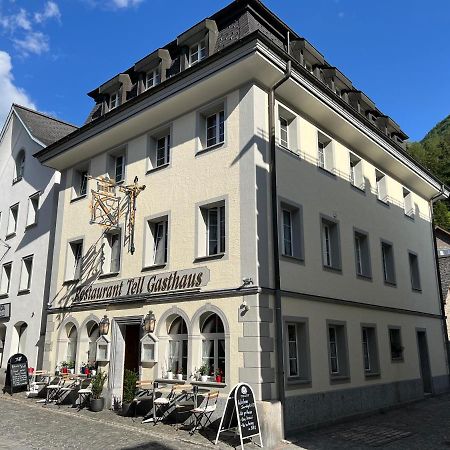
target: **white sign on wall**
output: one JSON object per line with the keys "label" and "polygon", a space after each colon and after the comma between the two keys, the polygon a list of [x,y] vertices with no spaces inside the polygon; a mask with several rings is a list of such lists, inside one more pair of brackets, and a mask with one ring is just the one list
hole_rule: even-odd
{"label": "white sign on wall", "polygon": [[155,274],[104,283],[95,283],[91,285],[80,287],[76,292],[74,301],[78,302],[85,301],[99,301],[122,297],[129,297],[150,294],[160,294],[199,288],[206,285],[209,282],[210,272],[207,267],[200,267],[198,268]]}

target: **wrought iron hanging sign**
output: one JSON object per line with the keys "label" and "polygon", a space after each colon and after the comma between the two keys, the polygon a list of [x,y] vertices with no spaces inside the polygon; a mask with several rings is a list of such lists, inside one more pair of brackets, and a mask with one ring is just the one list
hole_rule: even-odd
{"label": "wrought iron hanging sign", "polygon": [[135,241],[134,237],[135,229],[135,219],[137,206],[136,197],[147,187],[144,185],[138,186],[138,177],[135,177],[134,184],[118,187],[119,192],[126,194],[121,198],[116,194],[117,186],[115,182],[107,178],[98,178],[89,176],[88,179],[93,179],[97,181],[97,190],[91,190],[92,198],[90,207],[91,211],[90,223],[99,225],[107,229],[119,227],[120,219],[125,216],[125,241],[128,245],[129,252],[134,255],[135,249]]}

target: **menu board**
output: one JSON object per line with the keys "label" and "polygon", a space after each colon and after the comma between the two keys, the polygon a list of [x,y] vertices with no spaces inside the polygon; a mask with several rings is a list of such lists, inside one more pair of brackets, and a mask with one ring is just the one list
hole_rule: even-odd
{"label": "menu board", "polygon": [[10,393],[12,394],[14,390],[28,386],[28,362],[26,356],[22,354],[15,354],[9,358],[7,368],[5,388],[9,388]]}
{"label": "menu board", "polygon": [[260,434],[258,419],[254,397],[251,387],[245,384],[241,384],[235,392],[235,397],[242,438],[248,438]]}
{"label": "menu board", "polygon": [[215,442],[217,445],[220,433],[234,429],[238,431],[241,443],[241,448],[244,449],[244,441],[242,440],[259,436],[260,444],[262,448],[262,441],[257,410],[252,387],[244,383],[238,383],[231,391],[228,397],[227,402],[221,420]]}

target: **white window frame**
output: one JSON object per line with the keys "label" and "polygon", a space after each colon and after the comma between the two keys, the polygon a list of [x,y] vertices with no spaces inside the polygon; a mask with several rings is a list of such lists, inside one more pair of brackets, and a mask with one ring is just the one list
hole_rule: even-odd
{"label": "white window frame", "polygon": [[[225,253],[226,249],[226,212],[225,205],[220,205],[207,208],[206,213],[206,242],[207,256],[219,255]],[[216,229],[217,229],[215,239],[217,243],[217,252],[212,252],[210,247],[211,227],[212,227],[211,222],[212,218],[211,217],[213,212],[216,213]]]}
{"label": "white window frame", "polygon": [[[189,47],[189,66],[192,66],[196,64],[202,60],[206,58],[207,54],[206,45],[206,38],[204,38]],[[196,55],[195,57],[194,59],[194,55]]]}
{"label": "white window frame", "polygon": [[33,264],[33,254],[22,258],[21,270],[19,286],[19,292],[25,292],[30,291],[31,287],[32,278]]}
{"label": "white window frame", "polygon": [[[149,226],[153,229],[151,231],[153,235],[153,256],[152,265],[158,265],[167,264],[168,254],[168,219],[166,218],[158,222],[149,222]],[[159,256],[162,251],[163,255],[162,259],[161,261]]]}
{"label": "white window frame", "polygon": [[280,137],[280,145],[287,149],[289,149],[289,120],[280,115],[279,117]]}
{"label": "white window frame", "polygon": [[9,214],[7,230],[7,236],[8,236],[16,234],[19,215],[19,203],[16,203],[9,208]]}
{"label": "white window frame", "polygon": [[[383,278],[385,283],[392,285],[396,285],[395,257],[394,252],[394,248],[392,244],[388,242],[382,240],[381,243],[382,262],[383,274]],[[390,250],[390,255],[385,251]],[[388,267],[390,263],[392,267]]]}
{"label": "white window frame", "polygon": [[331,234],[330,225],[327,223],[323,223],[322,226],[323,258],[323,262],[325,267],[333,267],[333,259],[331,245]]}
{"label": "white window frame", "polygon": [[28,201],[27,220],[26,226],[28,227],[37,224],[37,219],[39,208],[40,193],[36,193],[29,197]]}
{"label": "white window frame", "polygon": [[[288,378],[296,377],[300,377],[300,360],[299,356],[300,348],[298,336],[299,334],[299,324],[294,322],[287,322],[286,325],[287,334],[286,339],[287,368],[288,374],[287,373]],[[290,340],[289,333],[289,327],[294,327],[294,333],[295,339],[294,341]],[[296,371],[295,373],[291,373],[291,361],[295,361],[295,365]],[[295,344],[295,356],[291,356],[291,344]]]}
{"label": "white window frame", "polygon": [[5,295],[9,294],[11,285],[12,263],[13,262],[9,262],[2,265],[2,272],[0,284],[0,293],[1,295]]}
{"label": "white window frame", "polygon": [[[102,275],[110,275],[119,273],[121,268],[122,258],[122,230],[119,228],[109,231],[104,234],[102,252],[103,263],[102,264]],[[115,262],[114,255],[114,245],[118,245],[118,262]]]}
{"label": "white window frame", "polygon": [[169,164],[170,160],[170,133],[156,139],[156,146],[155,163],[155,167],[161,167],[165,165]]}
{"label": "white window frame", "polygon": [[82,239],[79,239],[68,242],[67,247],[66,266],[65,281],[76,281],[80,279],[82,274],[83,254],[83,249],[84,243]]}
{"label": "white window frame", "polygon": [[360,157],[350,152],[349,155],[350,182],[352,186],[356,187],[357,189],[364,190],[365,184],[364,180],[363,165],[363,161]]}
{"label": "white window frame", "polygon": [[387,204],[389,200],[387,189],[387,179],[386,175],[377,169],[376,169],[375,173],[376,179],[376,193],[378,200],[382,202]]}
{"label": "white window frame", "polygon": [[[124,153],[120,153],[116,155],[112,155],[112,156],[114,163],[114,179],[115,183],[120,183],[124,181],[125,179],[125,174],[126,160],[125,155]],[[121,176],[117,177],[118,171],[118,167],[120,167],[120,164],[117,163],[121,160],[121,167],[120,175]]]}
{"label": "white window frame", "polygon": [[[225,140],[225,112],[222,108],[221,110],[207,116],[206,115],[205,122],[206,132],[205,137],[205,141],[206,149],[217,145],[223,144]],[[209,130],[211,130],[214,128],[213,136],[209,138],[208,135]],[[210,125],[210,120],[211,118],[214,124]]]}
{"label": "white window frame", "polygon": [[[293,226],[293,216],[292,211],[284,208],[282,210],[282,254],[286,256],[294,256],[294,247]],[[286,246],[286,240],[288,240],[290,246],[290,250],[288,253]],[[286,214],[289,218],[289,224],[286,224]],[[288,234],[288,236],[285,235]]]}
{"label": "white window frame", "polygon": [[161,77],[160,68],[158,67],[146,73],[145,78],[145,90],[147,90],[157,85],[161,82]]}
{"label": "white window frame", "polygon": [[334,144],[332,139],[328,136],[318,130],[317,133],[317,163],[319,167],[331,173],[334,173],[334,152],[333,148]]}
{"label": "white window frame", "polygon": [[415,213],[414,208],[414,204],[413,199],[412,192],[405,188],[403,188],[403,200],[404,212],[406,216],[410,218],[414,218]]}
{"label": "white window frame", "polygon": [[421,286],[420,273],[420,268],[419,264],[418,255],[412,251],[408,251],[408,258],[410,270],[410,274],[411,286],[412,290],[416,291],[420,291],[422,290]]}
{"label": "white window frame", "polygon": [[109,103],[109,109],[110,111],[116,108],[120,105],[119,91],[115,91],[114,93],[110,94]]}

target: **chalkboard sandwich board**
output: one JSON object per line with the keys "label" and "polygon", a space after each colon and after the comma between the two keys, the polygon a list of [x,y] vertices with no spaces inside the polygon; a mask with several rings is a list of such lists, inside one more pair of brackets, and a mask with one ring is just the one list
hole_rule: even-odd
{"label": "chalkboard sandwich board", "polygon": [[243,440],[259,436],[259,446],[263,447],[258,415],[253,390],[248,384],[240,383],[233,388],[228,397],[227,402],[221,420],[218,432],[216,437],[215,444],[217,444],[220,433],[224,432],[231,429],[237,429],[240,436],[241,448],[244,449],[244,445]]}
{"label": "chalkboard sandwich board", "polygon": [[28,388],[29,383],[28,374],[28,362],[26,356],[22,354],[15,354],[9,358],[7,365],[5,385],[4,392],[8,391],[12,395],[16,391],[23,390],[24,388]]}

